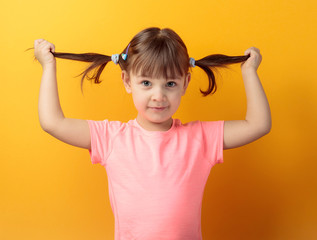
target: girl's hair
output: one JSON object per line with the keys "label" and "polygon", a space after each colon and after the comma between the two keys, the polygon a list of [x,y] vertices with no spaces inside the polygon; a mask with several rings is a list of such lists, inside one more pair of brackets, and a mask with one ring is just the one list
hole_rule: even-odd
{"label": "girl's hair", "polygon": [[[128,73],[139,74],[146,77],[163,77],[166,79],[179,77],[183,77],[188,71],[191,66],[189,63],[189,57],[186,46],[180,37],[172,29],[166,28],[162,29],[155,27],[151,27],[143,30],[134,36],[121,53],[125,53],[128,47],[127,60],[122,59],[120,52],[118,64],[122,70],[126,70]],[[195,61],[195,65],[204,70],[208,76],[209,81],[209,85],[206,91],[199,90],[205,96],[215,93],[217,89],[215,78],[213,71],[218,67],[222,67],[227,68],[227,65],[246,61],[250,55],[240,56],[228,56],[220,54],[214,54]],[[85,76],[90,80],[94,79],[94,82],[99,84],[100,75],[108,62],[112,61],[111,56],[94,53],[86,53],[80,54],[53,52],[54,57],[93,63],[83,72],[79,76],[83,74],[81,81],[81,90]],[[97,69],[91,78],[87,74],[94,69]]]}

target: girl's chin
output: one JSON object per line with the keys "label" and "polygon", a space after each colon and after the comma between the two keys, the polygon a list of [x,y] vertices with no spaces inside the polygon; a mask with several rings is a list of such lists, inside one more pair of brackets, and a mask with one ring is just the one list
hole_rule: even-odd
{"label": "girl's chin", "polygon": [[139,120],[142,120],[140,121],[156,124],[163,124],[171,120],[171,116],[168,117],[164,116],[166,117],[156,116],[139,116]]}

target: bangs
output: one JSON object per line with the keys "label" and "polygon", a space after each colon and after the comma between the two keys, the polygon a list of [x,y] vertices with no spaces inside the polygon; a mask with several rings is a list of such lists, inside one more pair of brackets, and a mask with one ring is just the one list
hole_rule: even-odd
{"label": "bangs", "polygon": [[179,49],[178,50],[179,46],[175,46],[172,41],[167,41],[163,39],[155,39],[154,41],[148,42],[140,52],[133,55],[133,57],[131,60],[132,64],[131,69],[133,74],[138,74],[145,77],[157,78],[172,79],[181,78],[188,69],[189,68],[188,57],[184,52]]}

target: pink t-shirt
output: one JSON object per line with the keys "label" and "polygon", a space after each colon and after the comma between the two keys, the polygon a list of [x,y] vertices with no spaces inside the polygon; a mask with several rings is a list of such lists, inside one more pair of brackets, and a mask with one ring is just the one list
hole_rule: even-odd
{"label": "pink t-shirt", "polygon": [[142,128],[135,119],[126,123],[118,121],[110,121],[106,120],[100,121],[88,120],[91,137],[91,149],[89,153],[93,164],[101,163],[105,168],[108,178],[109,194],[111,206],[115,219],[115,240],[201,240],[201,209],[204,190],[211,168],[217,163],[223,163],[223,133],[224,121],[195,121],[184,124],[178,119],[173,119],[173,126],[167,131],[148,131]]}

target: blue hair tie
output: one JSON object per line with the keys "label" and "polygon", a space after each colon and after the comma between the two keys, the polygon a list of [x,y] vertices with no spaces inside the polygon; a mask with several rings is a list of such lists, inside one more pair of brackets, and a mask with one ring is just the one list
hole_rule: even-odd
{"label": "blue hair tie", "polygon": [[[120,54],[114,54],[111,56],[111,60],[116,64],[118,64],[119,60]],[[130,43],[127,48],[126,53],[122,53],[121,55],[123,60],[126,60],[127,59],[127,55],[129,47],[131,43]]]}
{"label": "blue hair tie", "polygon": [[119,58],[119,54],[114,54],[111,56],[111,60],[116,64],[118,64]]}
{"label": "blue hair tie", "polygon": [[190,58],[189,61],[190,65],[193,67],[195,67],[195,59],[194,58]]}
{"label": "blue hair tie", "polygon": [[123,52],[121,55],[124,60],[128,59],[127,58],[127,55],[129,47],[131,43],[130,43],[127,48],[126,51],[125,55]]}

